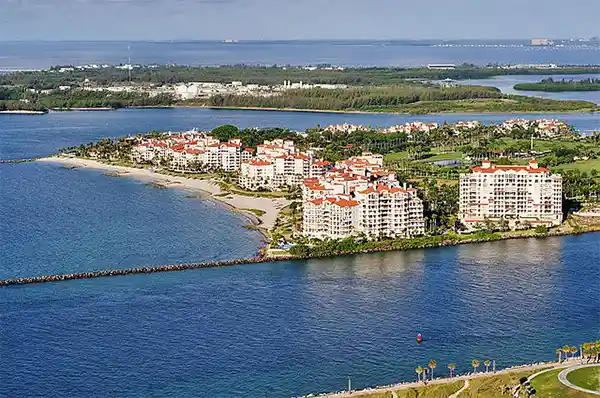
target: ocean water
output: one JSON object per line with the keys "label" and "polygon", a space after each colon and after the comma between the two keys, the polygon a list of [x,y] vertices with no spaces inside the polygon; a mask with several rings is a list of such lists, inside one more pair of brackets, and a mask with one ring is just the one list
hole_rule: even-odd
{"label": "ocean water", "polygon": [[319,125],[350,123],[377,126],[386,126],[413,121],[448,123],[469,120],[479,120],[485,123],[500,122],[512,118],[536,119],[542,117],[562,119],[573,125],[581,131],[597,129],[600,125],[600,113],[566,114],[462,114],[432,115],[356,114],[230,110],[215,110],[199,108],[175,108],[173,109],[130,109],[114,111],[76,112],[52,112],[46,115],[20,115],[0,114],[0,159],[20,159],[45,156],[56,153],[60,148],[89,142],[105,137],[118,137],[152,131],[181,131],[193,128],[208,130],[223,124],[233,124],[241,128],[254,127],[285,127],[299,131]]}
{"label": "ocean water", "polygon": [[[575,345],[598,337],[600,321],[600,233],[559,238],[521,240],[427,250],[353,256],[330,259],[263,264],[29,286],[0,288],[0,380],[0,395],[6,396],[261,397],[287,397],[314,392],[344,389],[348,375],[356,388],[415,379],[414,368],[436,358],[435,375],[447,375],[447,363],[456,362],[458,373],[469,372],[471,359],[495,359],[498,367],[555,359],[555,348],[567,343]],[[419,345],[414,341],[417,332],[422,331],[425,341]]]}
{"label": "ocean water", "polygon": [[238,64],[281,65],[303,65],[326,64],[345,66],[419,66],[431,63],[471,63],[483,66],[490,63],[509,64],[549,63],[587,65],[600,65],[600,47],[573,46],[561,47],[493,47],[437,47],[429,43],[411,43],[404,41],[243,41],[233,44],[210,41],[166,42],[53,42],[40,41],[36,42],[0,42],[0,70],[45,68],[56,65],[111,64],[125,64],[130,56],[133,63],[149,64],[224,65]]}
{"label": "ocean water", "polygon": [[549,74],[547,75],[525,75],[503,76],[497,76],[486,79],[475,79],[460,81],[460,84],[480,85],[498,87],[503,93],[510,94],[532,96],[551,99],[562,100],[584,100],[600,104],[600,91],[560,92],[547,92],[519,91],[512,88],[519,83],[524,83],[537,82],[543,79],[550,78],[557,80],[563,79],[568,80],[599,79],[600,75],[596,74],[570,75],[555,75]]}
{"label": "ocean water", "polygon": [[[0,288],[0,396],[124,396],[284,397],[345,388],[349,375],[357,388],[414,379],[414,368],[436,358],[436,374],[446,374],[448,362],[457,362],[459,373],[468,372],[471,359],[496,359],[498,367],[554,358],[555,347],[598,338],[600,319],[600,233],[579,236],[500,242],[449,248],[254,265]],[[261,236],[242,227],[248,221],[209,201],[186,198],[185,191],[156,189],[126,177],[107,177],[97,170],[71,169],[39,163],[0,164],[0,278],[118,267],[240,257],[255,254]],[[413,117],[397,115],[354,115],[189,109],[51,113],[43,116],[0,115],[0,160],[49,155],[61,147],[109,136],[114,137],[152,130],[208,129],[224,123],[248,126],[286,126],[300,130],[319,124],[350,122],[385,126],[410,120],[504,120],[506,115],[465,115]],[[599,114],[574,115],[523,115],[562,117],[582,130],[597,127]],[[422,331],[426,341],[419,346],[414,341],[417,331]]]}

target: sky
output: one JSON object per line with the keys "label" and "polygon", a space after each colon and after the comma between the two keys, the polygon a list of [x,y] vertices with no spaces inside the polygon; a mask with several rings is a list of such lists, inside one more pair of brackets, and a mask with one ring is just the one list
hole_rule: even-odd
{"label": "sky", "polygon": [[0,41],[13,40],[222,40],[227,39],[250,40],[325,39],[374,39],[541,38],[562,38],[600,36],[600,0],[0,0]]}

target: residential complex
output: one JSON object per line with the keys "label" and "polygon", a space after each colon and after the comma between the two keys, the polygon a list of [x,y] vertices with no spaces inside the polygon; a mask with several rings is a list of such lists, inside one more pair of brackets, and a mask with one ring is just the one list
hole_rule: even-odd
{"label": "residential complex", "polygon": [[242,161],[251,158],[253,151],[249,149],[243,149],[240,140],[234,138],[228,142],[222,142],[206,133],[190,131],[189,132],[172,134],[163,139],[147,139],[142,141],[132,149],[132,160],[137,163],[146,163],[159,164],[178,171],[195,170],[203,171],[220,169],[227,171],[239,170]]}
{"label": "residential complex", "polygon": [[510,228],[524,228],[530,225],[559,225],[562,221],[562,177],[551,173],[548,169],[539,166],[535,160],[531,160],[526,166],[514,166],[496,165],[485,159],[481,166],[473,167],[471,173],[460,175],[460,194],[459,217],[462,223],[470,229],[478,228],[488,221],[498,223],[504,218]]}
{"label": "residential complex", "polygon": [[423,204],[417,195],[417,189],[400,186],[394,173],[382,168],[383,156],[365,153],[361,156],[355,157],[339,162],[324,174],[318,177],[306,178],[303,185],[303,232],[306,237],[322,239],[339,239],[362,234],[369,238],[390,237],[410,237],[424,234]]}
{"label": "residential complex", "polygon": [[243,162],[241,166],[239,183],[243,187],[250,190],[275,190],[287,187],[299,186],[305,178],[324,174],[330,163],[315,160],[312,152],[300,152],[296,147],[293,141],[280,139],[276,139],[272,141],[266,141],[256,147],[256,157]]}

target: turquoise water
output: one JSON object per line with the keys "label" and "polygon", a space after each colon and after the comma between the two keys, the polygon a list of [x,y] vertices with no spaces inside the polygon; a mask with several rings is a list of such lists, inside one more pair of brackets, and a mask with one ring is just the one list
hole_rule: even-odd
{"label": "turquoise water", "polygon": [[[457,362],[459,373],[468,371],[471,359],[496,359],[498,367],[554,358],[555,347],[598,338],[600,326],[600,233],[579,236],[502,242],[438,249],[277,263],[0,288],[0,396],[203,396],[210,397],[257,396],[280,397],[343,389],[349,375],[357,387],[414,379],[414,368],[436,358],[439,374],[446,374],[446,363]],[[91,269],[238,257],[255,254],[261,236],[242,227],[248,221],[210,202],[186,198],[184,191],[156,189],[126,177],[111,178],[98,171],[80,169],[66,170],[49,163],[0,164],[0,278]],[[386,125],[414,119],[440,120],[440,116],[418,118],[391,115],[346,115],[177,109],[54,114],[38,117],[0,115],[0,159],[48,155],[63,146],[108,136],[116,136],[156,129],[211,128],[225,122],[245,126],[289,126],[294,129],[345,121]],[[568,122],[582,126],[597,125],[599,115],[566,115]],[[413,339],[420,330],[427,341],[418,346]]]}

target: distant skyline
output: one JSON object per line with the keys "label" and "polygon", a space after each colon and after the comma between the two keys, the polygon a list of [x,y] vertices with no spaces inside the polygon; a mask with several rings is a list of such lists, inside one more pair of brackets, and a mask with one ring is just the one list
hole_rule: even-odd
{"label": "distant skyline", "polygon": [[378,39],[508,39],[585,37],[600,36],[600,0],[502,0],[427,0],[421,1],[387,0],[121,0],[0,0],[0,40],[221,40],[228,39],[251,40]]}

